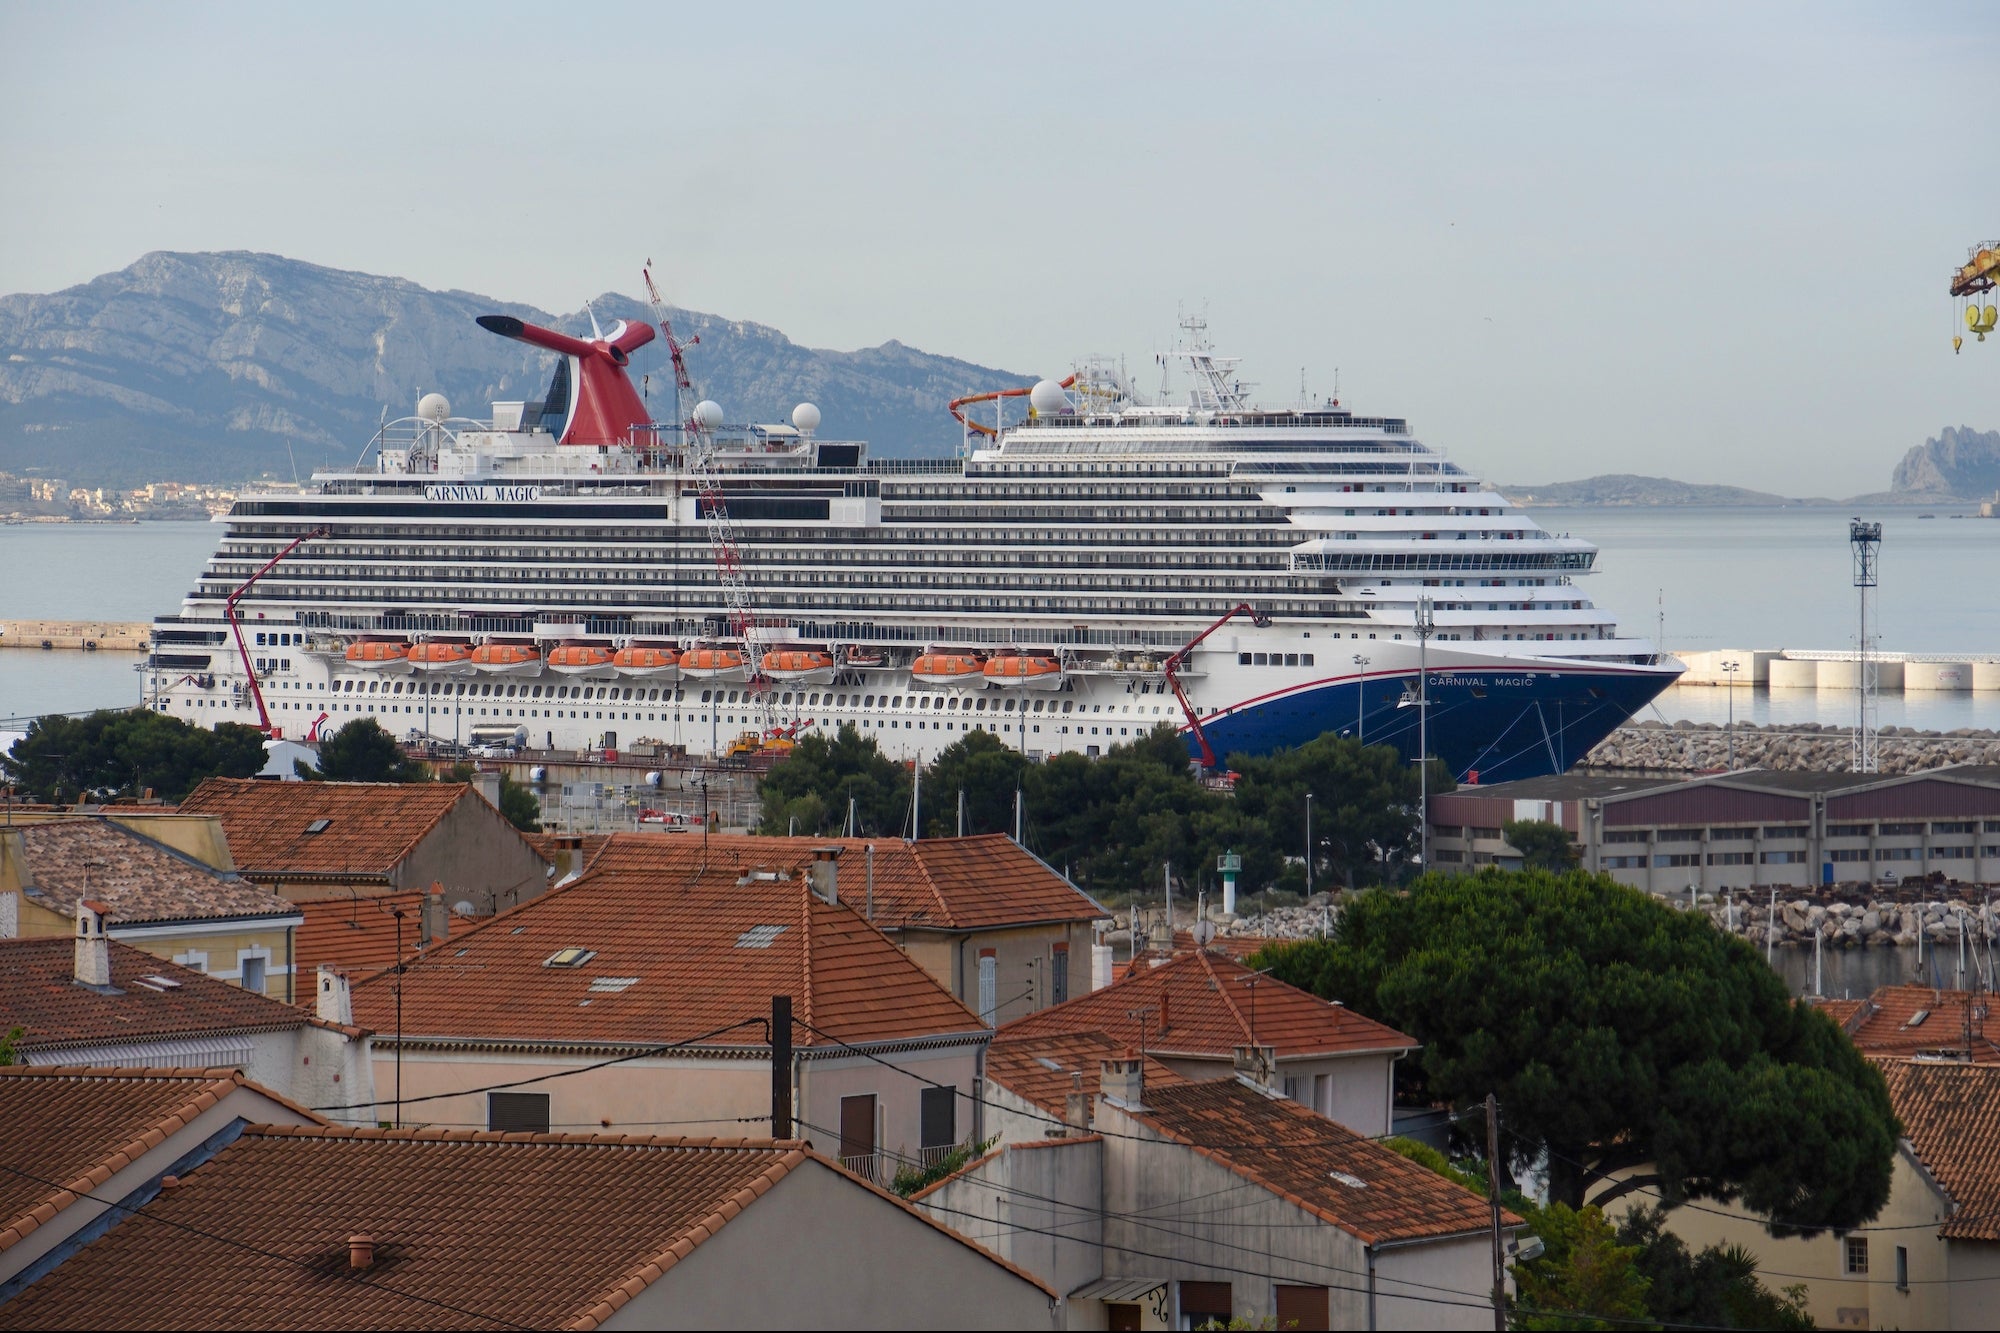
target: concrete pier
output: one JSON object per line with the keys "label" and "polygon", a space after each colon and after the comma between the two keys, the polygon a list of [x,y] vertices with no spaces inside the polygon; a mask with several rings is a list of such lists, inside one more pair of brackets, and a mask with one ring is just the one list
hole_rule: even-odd
{"label": "concrete pier", "polygon": [[149,646],[150,625],[144,622],[68,621],[31,619],[25,620],[0,620],[0,648],[35,650],[145,652]]}

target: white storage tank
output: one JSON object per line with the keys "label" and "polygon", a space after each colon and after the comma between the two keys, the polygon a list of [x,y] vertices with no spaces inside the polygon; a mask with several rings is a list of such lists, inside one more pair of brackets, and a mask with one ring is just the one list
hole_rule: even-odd
{"label": "white storage tank", "polygon": [[1972,664],[1964,662],[1913,662],[1908,664],[1905,674],[1904,687],[1906,691],[1964,692],[1972,689]]}
{"label": "white storage tank", "polygon": [[1971,688],[1976,691],[2000,691],[2000,660],[1994,661],[1979,661],[1971,664]]}
{"label": "white storage tank", "polygon": [[1771,661],[1768,667],[1768,682],[1771,689],[1811,689],[1817,686],[1820,663],[1808,660],[1797,660],[1778,658]]}
{"label": "white storage tank", "polygon": [[[1817,686],[1821,689],[1858,689],[1859,664],[1851,658],[1821,660],[1817,665]],[[1879,691],[1899,691],[1904,688],[1905,664],[1900,661],[1876,661],[1877,687]]]}

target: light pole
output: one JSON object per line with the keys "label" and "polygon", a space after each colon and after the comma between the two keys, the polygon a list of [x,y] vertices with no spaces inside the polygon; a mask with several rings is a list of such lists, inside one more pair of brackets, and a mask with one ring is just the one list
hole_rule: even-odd
{"label": "light pole", "polygon": [[1366,668],[1373,662],[1369,656],[1355,653],[1353,660],[1359,669],[1357,673],[1357,741],[1365,746],[1365,688]]}
{"label": "light pole", "polygon": [[1739,669],[1740,663],[1733,661],[1721,663],[1721,670],[1727,675],[1728,696],[1727,751],[1726,765],[1730,770],[1734,770],[1733,733],[1733,691],[1735,675]]}
{"label": "light pole", "polygon": [[1311,815],[1313,798],[1313,792],[1307,791],[1305,801],[1305,829],[1306,835],[1305,858],[1307,899],[1313,895],[1313,848]]}
{"label": "light pole", "polygon": [[1434,630],[1431,598],[1419,597],[1416,619],[1416,626],[1420,648],[1419,679],[1420,865],[1423,871],[1428,872],[1428,823],[1427,800],[1428,759],[1427,738],[1427,642]]}

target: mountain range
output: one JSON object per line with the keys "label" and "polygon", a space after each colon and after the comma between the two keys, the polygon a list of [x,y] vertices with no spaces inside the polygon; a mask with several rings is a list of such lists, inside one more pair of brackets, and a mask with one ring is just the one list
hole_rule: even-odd
{"label": "mountain range", "polygon": [[[120,271],[56,293],[0,296],[0,471],[60,476],[75,486],[127,486],[158,479],[216,482],[307,474],[323,462],[357,458],[382,418],[409,415],[422,392],[442,391],[460,415],[485,417],[489,402],[541,397],[553,372],[553,356],[478,328],[473,317],[497,312],[587,337],[590,313],[555,314],[462,291],[435,291],[406,280],[334,269],[269,254],[153,252]],[[960,438],[944,404],[963,393],[1027,383],[1031,377],[919,351],[894,341],[853,352],[805,348],[763,325],[673,308],[669,315],[678,337],[701,340],[688,353],[698,392],[723,404],[730,420],[784,422],[800,400],[821,407],[827,437],[866,439],[877,457],[948,453]],[[662,419],[673,416],[671,372],[658,339],[633,357]],[[607,292],[587,307],[606,328],[618,318],[650,320],[650,309],[631,297]]]}

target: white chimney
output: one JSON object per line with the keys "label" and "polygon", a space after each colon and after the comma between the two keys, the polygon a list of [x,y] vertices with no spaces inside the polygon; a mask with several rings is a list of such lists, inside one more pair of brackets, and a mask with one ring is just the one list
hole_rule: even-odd
{"label": "white chimney", "polygon": [[501,793],[501,774],[497,771],[480,769],[474,771],[471,777],[472,786],[492,805],[497,809],[500,803]]}
{"label": "white chimney", "polygon": [[112,984],[106,921],[112,910],[107,904],[93,900],[84,900],[79,903],[76,917],[74,955],[74,979],[77,984],[107,989]]}
{"label": "white chimney", "polygon": [[350,985],[347,977],[330,964],[320,964],[318,968],[318,987],[316,1001],[316,1016],[321,1020],[346,1026],[353,1026],[353,1018]]}
{"label": "white chimney", "polygon": [[1233,1048],[1235,1074],[1265,1088],[1276,1088],[1275,1047],[1268,1045],[1239,1045]]}
{"label": "white chimney", "polygon": [[844,848],[835,846],[814,848],[812,852],[813,858],[808,870],[811,888],[817,895],[830,904],[838,904],[837,860]]}
{"label": "white chimney", "polygon": [[1083,1090],[1083,1075],[1078,1071],[1073,1074],[1074,1088],[1065,1095],[1065,1129],[1059,1132],[1064,1135],[1090,1134],[1092,1123],[1092,1099]]}
{"label": "white chimney", "polygon": [[1112,1102],[1134,1109],[1143,1109],[1142,1103],[1144,1086],[1143,1057],[1129,1050],[1122,1056],[1101,1061],[1100,1094]]}

